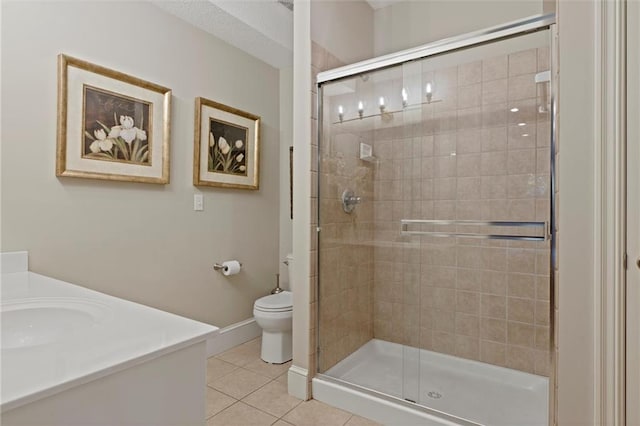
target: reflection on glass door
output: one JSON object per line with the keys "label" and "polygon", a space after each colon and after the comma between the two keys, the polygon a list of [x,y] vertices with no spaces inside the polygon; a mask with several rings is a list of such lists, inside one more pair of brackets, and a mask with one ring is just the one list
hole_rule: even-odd
{"label": "reflection on glass door", "polygon": [[320,373],[449,415],[484,424],[546,423],[550,345],[550,244],[548,239],[550,147],[550,74],[548,30],[529,35],[415,61],[323,85],[319,181],[319,258],[320,266],[319,299]]}

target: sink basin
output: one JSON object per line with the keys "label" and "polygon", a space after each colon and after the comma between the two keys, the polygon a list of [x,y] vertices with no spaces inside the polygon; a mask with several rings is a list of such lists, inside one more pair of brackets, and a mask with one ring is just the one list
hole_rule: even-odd
{"label": "sink basin", "polygon": [[27,299],[3,302],[0,306],[1,342],[2,349],[13,349],[37,346],[57,342],[73,336],[87,332],[107,318],[109,311],[107,306],[88,299],[51,297],[47,298]]}

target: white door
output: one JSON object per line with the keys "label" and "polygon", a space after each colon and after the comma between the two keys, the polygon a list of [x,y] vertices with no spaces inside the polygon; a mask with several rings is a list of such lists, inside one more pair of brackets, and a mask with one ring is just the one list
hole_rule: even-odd
{"label": "white door", "polygon": [[627,28],[628,34],[627,55],[628,59],[627,66],[628,85],[627,90],[628,115],[627,152],[627,246],[628,259],[627,278],[627,375],[626,388],[627,426],[640,426],[640,107],[640,30],[638,26],[640,22],[640,2],[634,1],[628,1],[628,17]]}

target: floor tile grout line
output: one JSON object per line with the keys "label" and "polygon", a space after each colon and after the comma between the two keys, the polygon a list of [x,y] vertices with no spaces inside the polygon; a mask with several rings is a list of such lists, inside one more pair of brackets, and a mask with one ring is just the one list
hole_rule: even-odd
{"label": "floor tile grout line", "polygon": [[[239,401],[241,401],[250,406],[270,415],[276,417],[274,414],[266,412],[266,411],[247,402],[243,400],[249,397],[249,396],[263,388],[269,384],[276,381],[276,379],[273,379],[267,383],[244,397]],[[286,413],[279,417],[277,419],[281,419],[298,406],[304,401],[300,400],[293,408],[289,409]]]}
{"label": "floor tile grout line", "polygon": [[[286,422],[284,419],[284,417],[301,405],[301,404],[305,402],[305,401],[300,400],[296,405],[281,416],[280,419],[281,419]],[[289,422],[287,422],[287,423],[291,423]]]}
{"label": "floor tile grout line", "polygon": [[[236,371],[242,367],[236,367],[235,369],[222,375],[222,376],[217,377],[214,379],[213,380],[219,380]],[[212,382],[208,382],[207,385],[209,385],[209,383],[213,383],[213,381]]]}
{"label": "floor tile grout line", "polygon": [[222,413],[233,406],[234,405],[241,401],[237,400],[235,400],[233,403],[216,413],[210,416],[205,419],[207,421],[216,416]]}
{"label": "floor tile grout line", "polygon": [[220,393],[237,401],[239,401],[242,399],[238,399],[238,398],[228,394],[218,389],[212,387],[208,385],[206,385],[212,388],[214,390]]}
{"label": "floor tile grout line", "polygon": [[285,369],[282,373],[275,377],[267,376],[267,375],[251,369],[244,367],[239,367],[254,373],[274,380],[281,376],[284,372],[288,371],[286,370]]}
{"label": "floor tile grout line", "polygon": [[276,418],[277,420],[281,420],[286,421],[282,418],[285,416],[290,412],[300,405],[301,402],[297,403],[296,405],[281,416],[277,416],[262,409],[242,400],[239,401],[242,402],[251,407],[256,409],[257,410]]}

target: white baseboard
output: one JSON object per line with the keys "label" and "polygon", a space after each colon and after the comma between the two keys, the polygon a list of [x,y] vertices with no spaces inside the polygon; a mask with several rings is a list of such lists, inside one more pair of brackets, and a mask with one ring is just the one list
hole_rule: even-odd
{"label": "white baseboard", "polygon": [[308,391],[309,388],[308,383],[308,370],[294,365],[292,365],[288,371],[288,393],[295,397],[303,400],[307,400],[311,398]]}
{"label": "white baseboard", "polygon": [[219,334],[207,340],[207,358],[223,352],[236,346],[256,338],[262,334],[262,329],[259,327],[254,318],[250,318],[243,321],[236,323],[224,328],[220,329]]}

